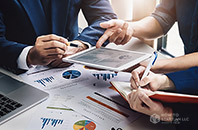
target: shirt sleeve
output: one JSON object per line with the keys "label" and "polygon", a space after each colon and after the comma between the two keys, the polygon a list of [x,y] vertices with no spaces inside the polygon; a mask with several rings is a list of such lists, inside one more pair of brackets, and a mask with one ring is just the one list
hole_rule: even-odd
{"label": "shirt sleeve", "polygon": [[166,74],[170,80],[172,80],[176,88],[176,91],[180,93],[194,94],[198,94],[198,67],[194,67],[187,70],[183,71],[182,71]]}
{"label": "shirt sleeve", "polygon": [[26,61],[29,50],[34,46],[28,46],[24,48],[19,56],[17,60],[18,67],[19,69],[28,70],[29,68]]}
{"label": "shirt sleeve", "polygon": [[[82,11],[89,26],[84,29],[83,30],[80,35],[76,38],[73,40],[78,40],[90,43],[90,45],[95,46],[98,39],[102,36],[105,31],[106,30],[100,27],[100,23],[106,21],[113,19],[117,19],[117,17],[115,13],[114,13],[108,0],[82,0],[82,5],[81,3]],[[102,45],[105,46],[108,44],[108,40]]]}
{"label": "shirt sleeve", "polygon": [[153,12],[151,16],[153,17],[158,21],[162,28],[165,35],[168,32],[175,22],[176,20],[176,9],[175,0],[162,0],[162,2],[157,6],[155,11]]}

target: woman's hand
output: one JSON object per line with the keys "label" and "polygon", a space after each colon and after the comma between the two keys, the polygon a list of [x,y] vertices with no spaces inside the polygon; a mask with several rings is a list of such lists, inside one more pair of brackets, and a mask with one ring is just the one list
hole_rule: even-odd
{"label": "woman's hand", "polygon": [[142,76],[146,68],[142,66],[141,66],[137,68],[131,72],[132,76],[131,77],[131,86],[133,89],[137,89],[140,86],[144,88],[146,88],[153,91],[160,90],[174,90],[174,85],[170,79],[165,75],[161,74],[156,74],[150,71],[148,75],[148,76],[144,77],[146,78],[141,79]]}

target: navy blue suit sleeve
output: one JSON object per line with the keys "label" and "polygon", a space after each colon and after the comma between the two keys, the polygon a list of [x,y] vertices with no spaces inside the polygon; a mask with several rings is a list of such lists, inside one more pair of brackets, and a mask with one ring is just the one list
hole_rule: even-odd
{"label": "navy blue suit sleeve", "polygon": [[[81,34],[75,39],[87,42],[94,46],[96,45],[97,40],[101,37],[105,30],[106,29],[102,29],[99,24],[102,22],[107,21],[111,19],[116,19],[117,17],[113,12],[113,11],[110,5],[109,0],[83,0],[81,6],[82,10],[86,20],[87,20],[89,26],[83,30]],[[108,42],[107,40],[104,44],[104,46],[108,44]]]}
{"label": "navy blue suit sleeve", "polygon": [[194,67],[187,70],[183,71],[182,71],[166,74],[168,77],[168,78],[172,80],[176,88],[176,91],[182,93],[194,94],[198,94],[198,67]]}
{"label": "navy blue suit sleeve", "polygon": [[7,69],[12,72],[17,73],[16,71],[20,69],[17,69],[17,60],[21,52],[27,45],[21,44],[16,42],[10,41],[9,42],[6,38],[6,25],[4,23],[3,13],[0,10],[0,60],[1,58],[0,66]]}

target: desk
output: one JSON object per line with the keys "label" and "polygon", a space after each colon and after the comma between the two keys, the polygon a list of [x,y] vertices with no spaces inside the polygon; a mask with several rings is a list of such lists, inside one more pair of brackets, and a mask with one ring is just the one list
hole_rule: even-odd
{"label": "desk", "polygon": [[[0,126],[0,130],[26,130],[27,126],[28,125],[31,118],[31,117],[37,109],[40,106],[38,105],[36,106],[14,118],[11,120]],[[162,124],[161,123],[155,124],[151,123],[149,117],[144,115],[142,116],[128,126],[125,130],[133,130],[131,129],[138,130],[157,130],[161,129],[162,130],[168,129],[169,130],[173,130],[176,128],[172,125]],[[145,52],[149,53],[153,52],[153,49],[147,45],[141,42],[140,40],[133,38],[129,43],[123,46],[118,46],[121,48],[136,51]],[[115,45],[111,44],[107,46],[113,47],[117,47]],[[14,76],[14,78],[18,78],[16,76],[8,72],[9,75]],[[163,55],[159,54],[160,59],[161,58],[164,58]]]}

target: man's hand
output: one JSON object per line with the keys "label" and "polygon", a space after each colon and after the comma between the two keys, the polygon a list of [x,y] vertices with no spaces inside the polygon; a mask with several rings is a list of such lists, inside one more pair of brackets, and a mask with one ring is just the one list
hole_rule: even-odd
{"label": "man's hand", "polygon": [[105,22],[101,23],[100,26],[105,29],[108,29],[105,32],[100,38],[96,44],[96,47],[99,48],[101,47],[104,42],[108,39],[110,43],[111,42],[112,42],[118,45],[120,44],[124,44],[128,42],[132,37],[133,33],[133,29],[130,22],[128,22],[121,20],[116,20],[115,19]]}
{"label": "man's hand", "polygon": [[156,74],[150,71],[148,75],[144,79],[140,80],[146,68],[142,66],[141,66],[137,68],[131,72],[132,76],[131,77],[131,87],[135,89],[136,89],[140,86],[144,88],[148,88],[150,90],[155,91],[160,89],[161,90],[174,90],[174,85],[170,79],[165,75],[160,74]]}
{"label": "man's hand", "polygon": [[71,65],[71,63],[63,62],[62,59],[63,58],[74,54],[83,50],[87,49],[87,46],[82,43],[83,42],[77,41],[71,41],[71,43],[73,43],[79,46],[77,47],[67,46],[67,48],[64,55],[61,59],[56,59],[49,64],[48,66],[53,67],[67,67]]}
{"label": "man's hand", "polygon": [[56,68],[54,67],[59,68],[68,67],[73,64],[71,63],[63,62],[62,59],[57,59],[53,61],[47,66],[51,67]]}
{"label": "man's hand", "polygon": [[149,97],[149,96],[153,94],[153,92],[149,90],[139,88],[138,90],[134,90],[129,94],[127,98],[128,98],[128,103],[129,101],[130,106],[132,109],[145,114],[147,115],[151,115],[156,114],[160,116],[160,120],[165,121],[172,121],[173,119],[173,112],[171,108],[163,106],[163,104],[159,102],[151,100]]}
{"label": "man's hand", "polygon": [[69,42],[72,43],[76,45],[78,45],[78,47],[68,46],[65,54],[64,57],[69,56],[84,50],[88,48],[85,44],[80,41],[76,40],[72,41]]}
{"label": "man's hand", "polygon": [[30,65],[49,65],[52,61],[56,60],[60,60],[64,56],[67,49],[67,47],[66,43],[69,42],[65,38],[52,34],[49,35],[41,36],[37,38],[36,42],[34,47],[30,49],[30,50],[27,57],[27,64]]}

